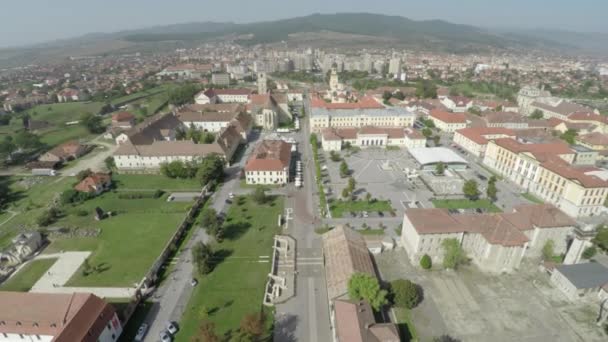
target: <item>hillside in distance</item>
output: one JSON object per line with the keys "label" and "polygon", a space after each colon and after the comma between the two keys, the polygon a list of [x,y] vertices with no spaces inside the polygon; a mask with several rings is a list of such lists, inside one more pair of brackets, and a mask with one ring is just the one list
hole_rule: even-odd
{"label": "hillside in distance", "polygon": [[402,17],[363,13],[342,13],[338,14],[315,14],[307,16],[281,20],[243,24],[227,24],[222,28],[197,32],[192,29],[192,23],[184,31],[176,30],[175,24],[171,32],[147,32],[143,30],[137,33],[124,35],[122,39],[132,42],[154,42],[175,40],[186,41],[201,41],[224,36],[240,37],[236,41],[246,45],[267,44],[285,41],[289,41],[293,37],[303,33],[316,33],[331,32],[356,36],[377,37],[390,40],[401,45],[454,52],[467,52],[467,50],[488,49],[505,49],[513,47],[530,46],[530,42],[524,39],[514,39],[471,26],[451,23],[439,20],[417,21]]}

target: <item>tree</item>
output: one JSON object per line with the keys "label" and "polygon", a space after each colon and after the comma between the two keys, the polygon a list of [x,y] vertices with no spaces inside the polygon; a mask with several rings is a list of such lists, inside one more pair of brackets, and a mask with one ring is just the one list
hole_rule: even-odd
{"label": "tree", "polygon": [[597,227],[597,231],[596,235],[592,240],[595,245],[601,249],[605,251],[608,251],[608,227],[601,225]]}
{"label": "tree", "polygon": [[169,93],[168,99],[169,103],[178,106],[188,103],[191,103],[195,94],[200,90],[196,85],[192,84],[188,84],[172,89]]}
{"label": "tree", "polygon": [[347,185],[350,192],[354,192],[354,191],[356,187],[356,182],[354,178],[353,177],[349,177],[348,181],[348,185]]}
{"label": "tree", "polygon": [[31,133],[27,131],[20,131],[14,138],[14,144],[18,147],[24,150],[32,150],[40,148],[43,144],[41,143],[38,135]]}
{"label": "tree", "polygon": [[445,169],[445,164],[443,162],[439,162],[438,164],[437,162],[435,169],[435,173],[438,175],[444,175]]}
{"label": "tree", "polygon": [[268,200],[268,198],[265,192],[266,190],[263,186],[257,185],[252,195],[253,200],[258,204],[265,204]]}
{"label": "tree", "polygon": [[474,180],[469,180],[464,183],[463,188],[463,192],[465,196],[471,200],[477,200],[479,196],[480,192],[479,191],[477,182]]}
{"label": "tree", "polygon": [[432,268],[432,261],[431,257],[427,254],[424,254],[421,259],[420,261],[420,265],[423,269],[427,270]]}
{"label": "tree", "polygon": [[400,91],[398,91],[396,92],[391,96],[399,100],[403,101],[405,99],[405,95]]}
{"label": "tree", "polygon": [[368,191],[365,196],[366,202],[369,202],[367,203],[371,202],[372,195],[371,197],[371,195]]}
{"label": "tree", "polygon": [[335,162],[338,162],[342,160],[340,154],[335,151],[330,151],[330,159]]}
{"label": "tree", "polygon": [[496,186],[495,182],[490,182],[489,180],[488,185],[488,186],[486,190],[486,194],[488,198],[492,201],[496,201],[497,200],[497,196],[498,190]]}
{"label": "tree", "polygon": [[429,139],[432,135],[432,130],[430,128],[426,127],[422,129],[422,133],[425,138]]}
{"label": "tree", "polygon": [[221,225],[218,219],[217,213],[214,208],[206,208],[201,214],[201,226],[206,230],[209,235],[217,237],[220,232]]}
{"label": "tree", "polygon": [[17,147],[13,141],[13,138],[10,136],[6,136],[0,143],[0,164],[5,160],[11,156],[13,152],[17,149]]}
{"label": "tree", "polygon": [[582,256],[585,259],[590,259],[594,257],[597,253],[597,249],[595,246],[592,246],[588,247],[583,251]]}
{"label": "tree", "polygon": [[309,140],[311,145],[313,145],[313,147],[318,146],[318,142],[317,135],[315,133],[311,133],[310,136]]}
{"label": "tree", "polygon": [[435,84],[431,81],[429,80],[421,80],[423,81],[419,81],[416,87],[416,96],[420,98],[437,98],[437,88]]}
{"label": "tree", "polygon": [[415,284],[409,280],[405,279],[398,279],[390,283],[390,290],[393,302],[395,306],[403,308],[411,309],[417,306],[420,302],[422,298],[421,293],[419,286]]}
{"label": "tree", "polygon": [[220,342],[221,340],[215,331],[215,324],[208,321],[204,320],[200,323],[197,335],[192,337],[192,342]]}
{"label": "tree", "polygon": [[254,340],[260,337],[265,331],[265,318],[263,312],[258,312],[260,313],[255,313],[249,314],[243,317],[240,323],[240,327],[241,331],[247,335],[251,339],[249,340]]}
{"label": "tree", "polygon": [[439,146],[440,142],[440,137],[439,135],[435,135],[434,137],[433,135],[433,141],[435,146]]}
{"label": "tree", "polygon": [[211,272],[213,268],[212,263],[213,251],[211,247],[205,244],[201,240],[193,246],[192,251],[192,258],[197,270],[200,275],[205,275]]}
{"label": "tree", "polygon": [[37,224],[41,226],[47,226],[55,222],[59,216],[59,210],[53,207],[52,207],[40,214],[37,219]]}
{"label": "tree", "polygon": [[568,129],[568,130],[560,135],[560,139],[561,139],[569,143],[569,144],[573,144],[575,143],[575,139],[578,135],[578,132],[574,129]]}
{"label": "tree", "polygon": [[351,300],[364,300],[368,301],[374,310],[378,311],[382,306],[387,304],[388,302],[386,298],[387,294],[387,290],[382,290],[376,277],[363,273],[354,273],[349,280],[348,285],[348,293]]}
{"label": "tree", "polygon": [[224,162],[221,156],[217,154],[210,154],[203,159],[196,173],[196,177],[202,185],[205,185],[212,180],[221,181],[224,175]]}
{"label": "tree", "polygon": [[530,116],[530,119],[543,119],[544,115],[543,111],[542,111],[539,109],[535,109]]}
{"label": "tree", "polygon": [[113,170],[116,166],[114,158],[112,156],[108,156],[108,157],[104,159],[104,163],[107,169],[109,170]]}
{"label": "tree", "polygon": [[148,114],[148,108],[146,107],[140,107],[139,110],[140,115],[143,116],[147,116]]}
{"label": "tree", "polygon": [[388,101],[392,96],[392,94],[388,91],[384,91],[382,97],[384,101]]}
{"label": "tree", "polygon": [[93,174],[93,172],[89,169],[84,169],[86,170],[79,171],[76,175],[76,179],[79,181],[81,181],[89,176]]}
{"label": "tree", "polygon": [[443,263],[444,267],[450,269],[457,269],[458,266],[464,263],[468,260],[465,253],[457,239],[451,238],[442,241],[442,247],[444,252],[444,256]]}
{"label": "tree", "polygon": [[550,239],[546,241],[542,249],[542,252],[543,260],[551,260],[554,256],[554,246],[555,244],[553,240]]}
{"label": "tree", "polygon": [[99,134],[105,132],[105,128],[103,124],[102,119],[100,116],[91,114],[92,113],[85,113],[80,119],[81,124],[91,133],[95,134]]}
{"label": "tree", "polygon": [[341,178],[346,178],[349,174],[349,169],[347,163],[343,160],[340,165],[339,170]]}
{"label": "tree", "polygon": [[344,199],[346,199],[350,196],[350,192],[348,188],[347,186],[345,189],[344,187],[341,194]]}

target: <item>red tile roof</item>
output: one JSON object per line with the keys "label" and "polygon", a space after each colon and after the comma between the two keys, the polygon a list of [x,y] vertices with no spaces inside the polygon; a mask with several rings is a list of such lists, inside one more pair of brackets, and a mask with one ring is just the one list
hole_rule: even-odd
{"label": "red tile roof", "polygon": [[111,175],[102,173],[93,173],[93,174],[85,178],[80,182],[76,185],[74,187],[75,190],[83,192],[94,192],[99,187],[111,182]]}
{"label": "red tile roof", "polygon": [[112,115],[112,121],[115,122],[119,122],[130,121],[135,119],[135,117],[132,113],[124,111],[122,112],[118,112]]}
{"label": "red tile roof", "polygon": [[596,171],[600,169],[590,167],[576,167],[569,164],[560,158],[558,157],[552,157],[541,163],[541,166],[548,170],[565,178],[576,182],[587,188],[593,188],[608,187],[608,182],[594,175],[586,174],[590,171]]}
{"label": "red tile roof", "polygon": [[264,140],[257,145],[251,155],[245,167],[245,171],[282,171],[289,167],[291,159],[291,144],[285,142],[281,140]]}
{"label": "red tile roof", "polygon": [[578,136],[575,139],[587,144],[594,145],[608,146],[608,134],[601,133],[597,132],[587,134]]}
{"label": "red tile roof", "polygon": [[446,123],[466,123],[466,116],[462,113],[452,113],[444,111],[438,110],[431,110],[430,115],[430,116],[439,120]]}
{"label": "red tile roof", "polygon": [[515,137],[515,131],[506,128],[496,127],[477,127],[473,128],[466,128],[455,131],[464,136],[470,140],[478,144],[482,145],[487,144],[488,140],[483,136],[488,135],[503,135],[511,137]]}

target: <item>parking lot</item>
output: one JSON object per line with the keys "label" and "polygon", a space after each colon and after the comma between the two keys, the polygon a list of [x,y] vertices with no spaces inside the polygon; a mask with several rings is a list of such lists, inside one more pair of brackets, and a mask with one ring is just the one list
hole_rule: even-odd
{"label": "parking lot", "polygon": [[411,266],[403,248],[393,251],[383,253],[375,258],[383,279],[388,281],[400,278],[407,278],[421,285],[424,291],[424,299],[420,306],[412,310],[412,318],[421,341],[430,340],[434,337],[444,334],[466,341],[606,341],[608,337],[594,324],[600,306],[588,302],[578,303],[569,303],[562,294],[550,284],[547,275],[538,271],[535,265],[526,265],[515,274],[488,275],[481,272],[473,266],[462,268],[457,271],[425,271]]}
{"label": "parking lot", "polygon": [[[420,180],[412,179],[408,180],[404,171],[407,167],[411,170],[417,169],[415,163],[405,150],[365,149],[352,154],[342,151],[341,155],[348,165],[352,176],[357,184],[355,193],[360,199],[368,192],[375,198],[379,200],[389,200],[393,208],[397,212],[397,216],[401,216],[406,206],[413,203],[420,207],[433,207],[429,200],[433,195]],[[341,178],[339,170],[340,162],[331,161],[329,153],[325,152],[323,165],[327,166],[326,172],[329,176],[329,181],[326,185],[331,189],[330,198],[338,199],[343,188],[347,187],[347,178]]]}

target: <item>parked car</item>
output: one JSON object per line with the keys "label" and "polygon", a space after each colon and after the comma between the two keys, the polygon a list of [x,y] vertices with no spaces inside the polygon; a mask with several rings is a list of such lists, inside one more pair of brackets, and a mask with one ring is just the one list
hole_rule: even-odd
{"label": "parked car", "polygon": [[148,324],[146,323],[142,323],[144,324],[141,324],[137,331],[137,333],[134,339],[134,341],[138,342],[143,341],[148,329]]}
{"label": "parked car", "polygon": [[195,278],[194,277],[191,281],[190,285],[191,283],[191,286],[195,287],[193,286],[196,286],[198,284],[198,280]]}
{"label": "parked car", "polygon": [[484,176],[480,174],[477,174],[477,176],[479,179],[484,181],[487,180],[487,177]]}
{"label": "parked car", "polygon": [[160,341],[163,342],[172,342],[172,336],[166,331],[162,331],[160,334]]}
{"label": "parked car", "polygon": [[232,199],[236,196],[232,193],[229,193],[229,198]]}
{"label": "parked car", "polygon": [[173,335],[178,331],[177,323],[171,321],[167,323],[166,327],[168,332]]}

